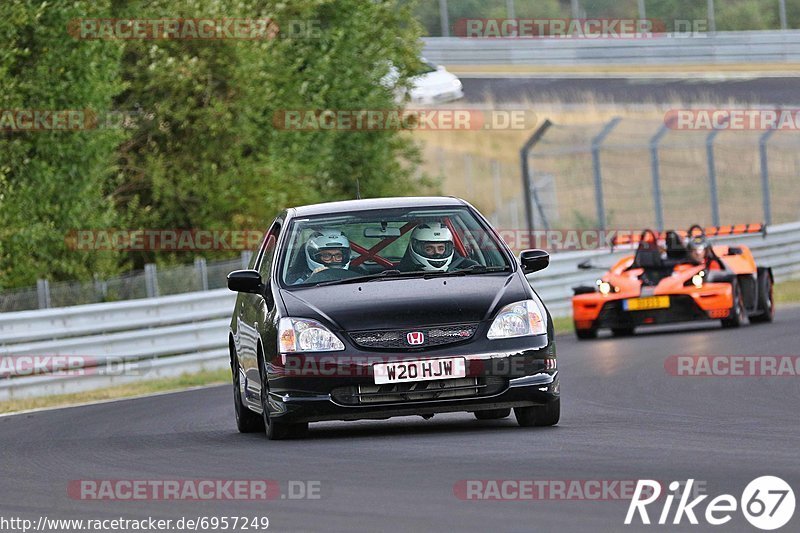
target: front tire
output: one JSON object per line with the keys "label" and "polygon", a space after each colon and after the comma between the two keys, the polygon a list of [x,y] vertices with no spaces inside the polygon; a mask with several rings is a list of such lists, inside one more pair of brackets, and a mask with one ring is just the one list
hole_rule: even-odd
{"label": "front tire", "polygon": [[722,326],[724,328],[737,328],[743,325],[746,322],[747,318],[741,287],[736,279],[732,284],[733,298],[733,305],[730,311],[729,317],[721,320]]}
{"label": "front tire", "polygon": [[494,420],[501,419],[505,418],[509,416],[511,412],[511,408],[499,409],[495,409],[479,411],[474,412],[475,418],[479,420]]}
{"label": "front tire", "polygon": [[750,323],[765,323],[772,322],[774,318],[774,304],[773,285],[772,278],[768,270],[759,272],[758,283],[758,305],[759,313],[750,317]]}
{"label": "front tire", "polygon": [[580,340],[588,340],[597,338],[598,332],[596,328],[586,329],[577,329],[576,327],[575,331],[576,337]]}
{"label": "front tire", "polygon": [[262,426],[265,430],[268,440],[281,440],[295,438],[302,438],[307,434],[308,428],[308,423],[303,423],[291,424],[275,420],[270,416],[268,406],[268,399],[269,395],[268,382],[263,363],[263,356],[259,353],[259,369],[261,377],[261,390],[260,397],[262,409]]}
{"label": "front tire", "polygon": [[558,424],[560,417],[560,398],[541,406],[521,407],[514,408],[514,413],[518,424],[522,427],[533,427],[552,426]]}
{"label": "front tire", "polygon": [[244,405],[241,398],[240,373],[237,356],[232,353],[232,361],[231,365],[234,394],[234,403],[237,429],[242,433],[251,433],[264,431],[264,423],[263,418]]}

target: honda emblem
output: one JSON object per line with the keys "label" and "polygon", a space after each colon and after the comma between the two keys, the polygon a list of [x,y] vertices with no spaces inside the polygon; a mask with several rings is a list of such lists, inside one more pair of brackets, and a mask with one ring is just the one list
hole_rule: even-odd
{"label": "honda emblem", "polygon": [[407,335],[407,341],[409,345],[420,345],[424,343],[424,336],[423,332],[408,332]]}

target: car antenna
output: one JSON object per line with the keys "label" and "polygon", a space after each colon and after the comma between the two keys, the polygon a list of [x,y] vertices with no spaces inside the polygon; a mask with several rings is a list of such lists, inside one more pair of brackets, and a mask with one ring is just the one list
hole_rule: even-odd
{"label": "car antenna", "polygon": [[360,185],[359,178],[356,178],[356,198],[357,200],[361,200],[360,189]]}

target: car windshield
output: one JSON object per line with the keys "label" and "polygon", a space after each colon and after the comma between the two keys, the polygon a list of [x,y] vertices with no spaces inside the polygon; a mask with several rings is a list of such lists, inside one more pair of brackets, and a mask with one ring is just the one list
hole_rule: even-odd
{"label": "car windshield", "polygon": [[413,208],[369,211],[294,219],[288,229],[288,237],[284,242],[280,261],[281,284],[285,287],[298,287],[344,283],[361,280],[376,281],[399,278],[454,275],[487,274],[511,270],[511,263],[504,247],[490,230],[467,208]]}

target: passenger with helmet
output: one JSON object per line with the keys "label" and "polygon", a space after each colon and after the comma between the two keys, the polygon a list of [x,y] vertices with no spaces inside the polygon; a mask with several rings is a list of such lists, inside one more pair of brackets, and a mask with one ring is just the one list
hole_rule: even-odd
{"label": "passenger with helmet", "polygon": [[301,267],[302,272],[295,278],[294,284],[302,282],[309,278],[312,274],[328,269],[348,269],[350,262],[351,254],[350,243],[348,239],[340,230],[329,228],[324,228],[313,233],[309,238],[303,248],[303,253],[306,269]]}
{"label": "passenger with helmet", "polygon": [[687,255],[690,262],[697,265],[706,263],[709,257],[709,248],[710,248],[708,240],[706,236],[702,234],[697,234],[689,237],[689,241],[687,245],[688,254]]}
{"label": "passenger with helmet", "polygon": [[467,268],[479,264],[474,261],[456,254],[452,234],[448,227],[440,222],[426,222],[420,224],[412,231],[408,249],[398,267],[402,271],[450,271]]}

